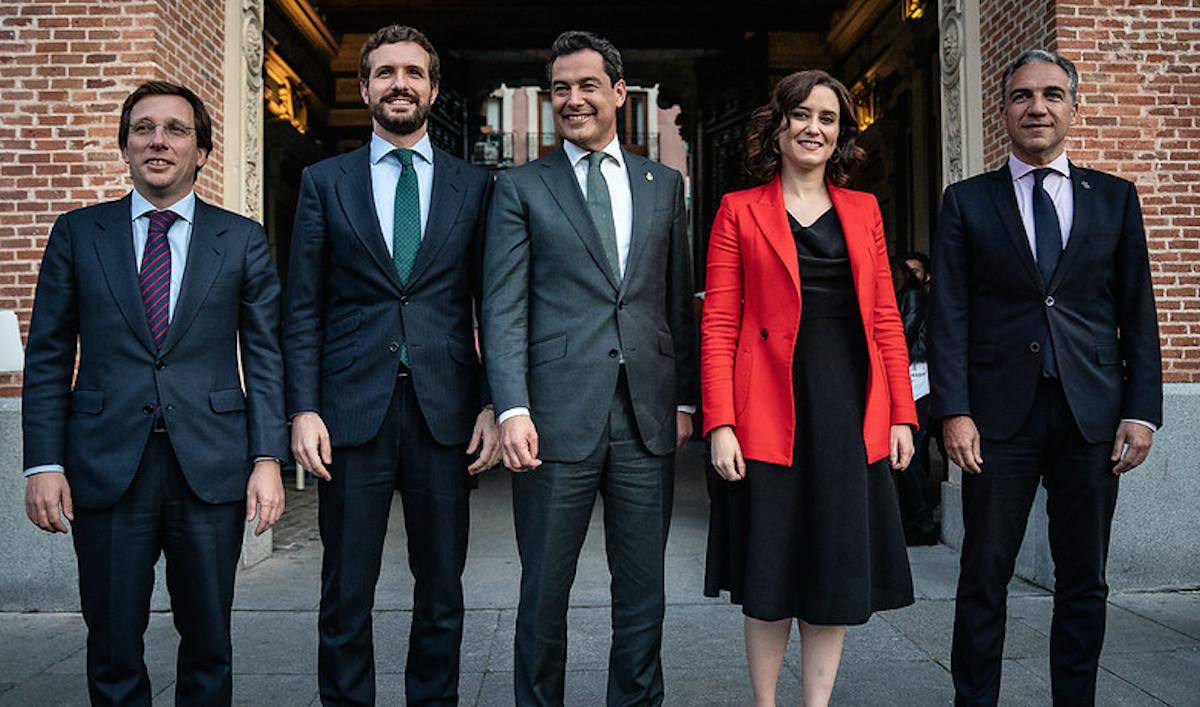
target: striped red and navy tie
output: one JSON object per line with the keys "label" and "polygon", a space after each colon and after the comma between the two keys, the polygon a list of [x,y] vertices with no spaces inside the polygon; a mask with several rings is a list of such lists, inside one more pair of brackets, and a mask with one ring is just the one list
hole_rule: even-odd
{"label": "striped red and navy tie", "polygon": [[169,315],[171,272],[171,254],[167,233],[179,215],[171,211],[148,211],[149,231],[143,254],[139,276],[140,287],[150,330],[156,349],[160,349],[169,327]]}

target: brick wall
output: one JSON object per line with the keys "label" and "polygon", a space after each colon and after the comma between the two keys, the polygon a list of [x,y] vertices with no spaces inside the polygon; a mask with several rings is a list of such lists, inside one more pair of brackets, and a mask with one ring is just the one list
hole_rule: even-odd
{"label": "brick wall", "polygon": [[[221,0],[162,0],[155,2],[100,0],[58,0],[38,2],[8,0],[0,3],[0,309],[15,309],[26,334],[41,254],[54,219],[64,211],[123,195],[131,186],[116,143],[120,107],[126,95],[142,81],[153,78],[183,82],[199,93],[214,115],[217,151],[201,173],[198,194],[219,203],[221,192],[220,140],[224,14]],[[0,398],[20,395],[20,376],[0,374]]]}
{"label": "brick wall", "polygon": [[1001,79],[1005,67],[1024,50],[1031,48],[1055,50],[1055,0],[979,0],[982,79],[981,83],[983,114],[984,166],[993,170],[1007,158],[1008,142],[1002,120],[1002,94]]}
{"label": "brick wall", "polygon": [[1200,6],[1191,0],[1138,1],[1134,0],[1061,0],[1057,1],[1058,50],[1076,62],[1081,74],[1081,113],[1069,147],[1073,159],[1088,166],[1109,171],[1137,183],[1151,251],[1151,265],[1163,344],[1164,374],[1166,382],[1200,382],[1200,88]]}

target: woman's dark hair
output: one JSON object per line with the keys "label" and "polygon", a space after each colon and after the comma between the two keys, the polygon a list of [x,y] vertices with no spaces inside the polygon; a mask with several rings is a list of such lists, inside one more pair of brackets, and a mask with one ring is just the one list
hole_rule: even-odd
{"label": "woman's dark hair", "polygon": [[775,177],[781,169],[781,157],[778,146],[778,137],[786,127],[790,111],[805,101],[815,86],[826,86],[834,92],[839,104],[839,132],[835,149],[826,166],[826,177],[841,187],[848,184],[854,172],[865,158],[865,151],[855,144],[858,131],[854,102],[845,86],[825,71],[812,69],[793,73],[782,79],[775,87],[769,103],[755,110],[751,116],[746,142],[746,169],[757,182],[764,183]]}

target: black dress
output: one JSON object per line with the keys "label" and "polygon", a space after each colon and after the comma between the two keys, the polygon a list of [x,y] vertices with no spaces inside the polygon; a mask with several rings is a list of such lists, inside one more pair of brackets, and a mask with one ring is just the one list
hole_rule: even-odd
{"label": "black dress", "polygon": [[867,386],[868,354],[843,232],[832,207],[808,228],[789,217],[798,250],[803,310],[792,364],[796,412],[796,434],[792,467],[748,460],[746,478],[736,482],[722,481],[710,467],[709,485],[711,505],[705,595],[714,596],[726,589],[747,616],[763,620],[798,618],[815,625],[851,625],[865,623],[873,612],[912,604],[913,591],[895,485],[886,458],[868,465],[862,434]]}

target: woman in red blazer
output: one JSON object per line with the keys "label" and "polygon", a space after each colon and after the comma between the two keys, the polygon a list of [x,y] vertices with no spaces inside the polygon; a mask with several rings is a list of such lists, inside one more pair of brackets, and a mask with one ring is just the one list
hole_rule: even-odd
{"label": "woman in red blazer", "polygon": [[802,645],[804,705],[827,705],[840,659],[846,625],[865,623],[873,611],[912,604],[912,587],[894,482],[888,468],[904,469],[913,453],[912,432],[917,420],[910,386],[905,338],[896,305],[880,212],[874,196],[842,187],[860,154],[853,104],[844,86],[823,71],[802,71],[779,82],[770,103],[754,113],[748,136],[748,166],[763,185],[723,197],[709,243],[706,291],[701,328],[701,376],[705,433],[710,438],[713,465],[723,481],[714,483],[705,594],[727,590],[743,608],[748,659],[756,706],[775,705],[775,685],[793,621],[798,621]]}

